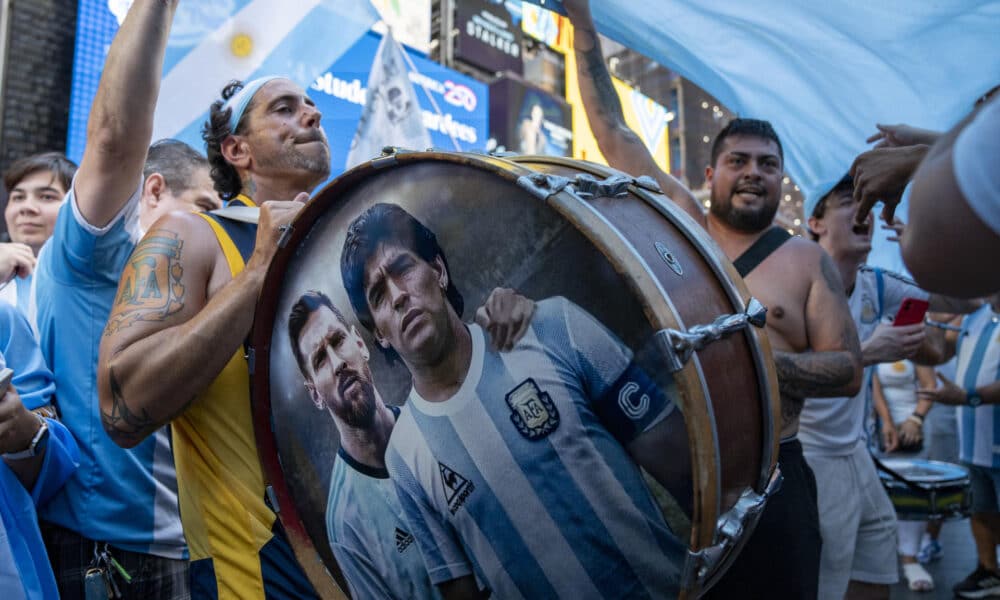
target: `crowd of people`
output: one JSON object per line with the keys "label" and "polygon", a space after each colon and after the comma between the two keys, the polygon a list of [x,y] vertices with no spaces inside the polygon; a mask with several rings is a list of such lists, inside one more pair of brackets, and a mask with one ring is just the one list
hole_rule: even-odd
{"label": "crowd of people", "polygon": [[[111,45],[88,123],[86,148],[79,167],[56,152],[24,157],[6,170],[8,243],[0,244],[0,365],[9,381],[0,401],[0,588],[18,598],[307,598],[316,596],[268,497],[256,446],[244,349],[262,286],[283,234],[331,168],[327,132],[307,91],[281,75],[228,84],[209,109],[204,152],[176,140],[151,140],[167,39],[178,0],[135,2]],[[930,591],[936,584],[921,564],[939,555],[938,522],[899,521],[871,455],[956,459],[967,467],[972,483],[971,527],[979,563],[953,590],[961,597],[1000,596],[996,546],[1000,541],[1000,452],[993,437],[1000,412],[1000,273],[988,257],[1000,255],[1000,100],[987,93],[963,121],[944,134],[901,125],[879,127],[874,146],[804,204],[808,236],[792,236],[773,224],[784,175],[783,144],[767,120],[735,118],[715,137],[706,176],[712,190],[707,214],[682,182],[659,169],[638,136],[627,128],[586,0],[567,0],[582,98],[592,130],[612,168],[649,177],[713,239],[768,310],[766,326],[781,394],[779,465],[784,479],[738,557],[706,598],[887,598],[901,571],[911,590]],[[397,205],[375,204],[350,224],[339,266],[351,306],[337,306],[320,290],[301,295],[287,320],[288,340],[315,408],[329,413],[341,437],[326,519],[331,548],[354,597],[671,597],[679,590],[685,546],[663,520],[645,487],[636,440],[657,427],[683,429],[672,399],[658,390],[621,341],[566,299],[531,300],[499,288],[467,325],[461,295],[433,231]],[[412,390],[402,408],[383,402],[375,386],[367,343],[344,315],[350,311],[384,351],[412,373]],[[915,280],[867,264],[878,200]],[[957,405],[958,446],[943,456],[928,452],[924,425],[935,405]],[[510,437],[497,436],[490,458],[467,452],[469,435],[512,427]],[[486,411],[494,381],[522,381],[505,398],[511,413]],[[913,301],[928,303],[929,316],[901,326],[892,318]],[[259,208],[257,224],[225,217],[222,205]],[[466,501],[481,482],[499,482],[496,502]],[[345,526],[347,505],[364,506],[366,527]],[[894,219],[894,208],[910,187],[909,223]],[[526,464],[544,465],[545,483],[521,474]],[[405,312],[418,302],[426,318]],[[379,522],[396,536],[379,538]],[[622,398],[642,398],[642,410]]]}

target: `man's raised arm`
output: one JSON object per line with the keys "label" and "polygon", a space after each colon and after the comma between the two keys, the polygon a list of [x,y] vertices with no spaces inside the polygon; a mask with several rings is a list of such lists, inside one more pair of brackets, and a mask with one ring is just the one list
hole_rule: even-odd
{"label": "man's raised arm", "polygon": [[122,208],[135,191],[142,177],[144,163],[152,135],[154,111],[159,90],[165,50],[171,23],[179,0],[135,0],[111,45],[88,121],[86,146],[74,186],[78,207],[88,223],[99,228],[107,225]]}
{"label": "man's raised arm", "polygon": [[658,167],[641,139],[625,122],[621,103],[605,65],[598,35],[591,16],[588,0],[564,0],[563,5],[574,27],[574,43],[577,73],[582,100],[590,126],[601,150],[611,166],[636,176],[648,175],[654,177],[660,185],[664,193],[701,224],[705,225],[704,214],[691,192],[675,178]]}
{"label": "man's raised arm", "polygon": [[807,301],[805,315],[807,336],[811,351],[799,353],[785,352],[775,352],[774,357],[781,393],[796,398],[853,396],[860,390],[863,372],[860,348],[857,331],[849,311],[842,283],[831,258],[817,246],[815,250],[818,259]]}

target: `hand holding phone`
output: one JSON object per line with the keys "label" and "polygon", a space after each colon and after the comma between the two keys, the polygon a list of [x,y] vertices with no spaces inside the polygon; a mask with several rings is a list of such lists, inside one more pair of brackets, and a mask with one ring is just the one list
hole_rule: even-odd
{"label": "hand holding phone", "polygon": [[893,326],[900,326],[911,325],[923,322],[926,313],[929,307],[929,301],[916,298],[905,298],[902,302],[898,311],[893,321]]}

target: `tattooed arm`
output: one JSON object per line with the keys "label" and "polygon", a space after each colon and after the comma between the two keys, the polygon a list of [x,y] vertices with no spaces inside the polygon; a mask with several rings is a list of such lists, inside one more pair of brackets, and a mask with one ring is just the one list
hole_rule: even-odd
{"label": "tattooed arm", "polygon": [[697,201],[688,189],[675,178],[661,170],[640,138],[625,122],[621,103],[605,64],[598,36],[589,9],[589,0],[565,0],[563,5],[574,27],[574,43],[577,73],[582,100],[590,126],[601,150],[611,166],[637,176],[646,175],[653,176],[659,183],[664,193],[704,227],[705,217]]}
{"label": "tattooed arm", "polygon": [[177,0],[157,1],[144,0],[135,2],[112,42],[88,120],[87,144],[74,185],[79,210],[88,223],[99,228],[106,226],[122,209],[142,179],[144,162],[153,131],[153,115],[159,91],[166,44]]}
{"label": "tattooed arm", "polygon": [[806,272],[813,274],[805,308],[805,325],[810,351],[798,353],[775,352],[775,361],[781,394],[795,398],[853,396],[860,390],[863,370],[857,332],[849,311],[842,283],[831,258],[817,246],[810,247],[803,243],[795,251],[815,253],[814,266]]}
{"label": "tattooed arm", "polygon": [[267,202],[262,205],[255,250],[244,271],[230,280],[228,266],[206,221],[197,215],[174,212],[161,219],[140,242],[123,270],[115,303],[100,348],[98,382],[103,425],[111,438],[120,446],[131,447],[180,414],[216,378],[250,332],[255,304],[280,235],[279,226],[289,223],[301,207],[301,202]]}

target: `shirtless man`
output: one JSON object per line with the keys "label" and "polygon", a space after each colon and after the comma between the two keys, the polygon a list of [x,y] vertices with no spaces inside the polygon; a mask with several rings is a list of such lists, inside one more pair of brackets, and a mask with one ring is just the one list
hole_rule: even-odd
{"label": "shirtless man", "polygon": [[[771,500],[741,555],[710,594],[721,598],[742,597],[816,598],[820,547],[815,481],[796,438],[798,419],[805,397],[854,395],[860,387],[862,374],[859,345],[836,267],[818,245],[802,238],[792,238],[779,246],[744,277],[753,295],[769,307],[767,328],[780,384],[782,413],[779,458],[784,479],[782,488]],[[574,26],[578,78],[589,121],[600,148],[611,165],[629,173],[655,176],[665,194],[702,225],[729,258],[735,260],[766,235],[780,239],[780,231],[770,225],[780,200],[783,160],[780,142],[768,122],[736,118],[716,138],[706,176],[711,185],[711,211],[705,215],[688,189],[658,168],[638,136],[627,127],[607,69],[586,0],[567,0],[563,4]],[[782,574],[773,573],[773,564],[785,565]]]}

